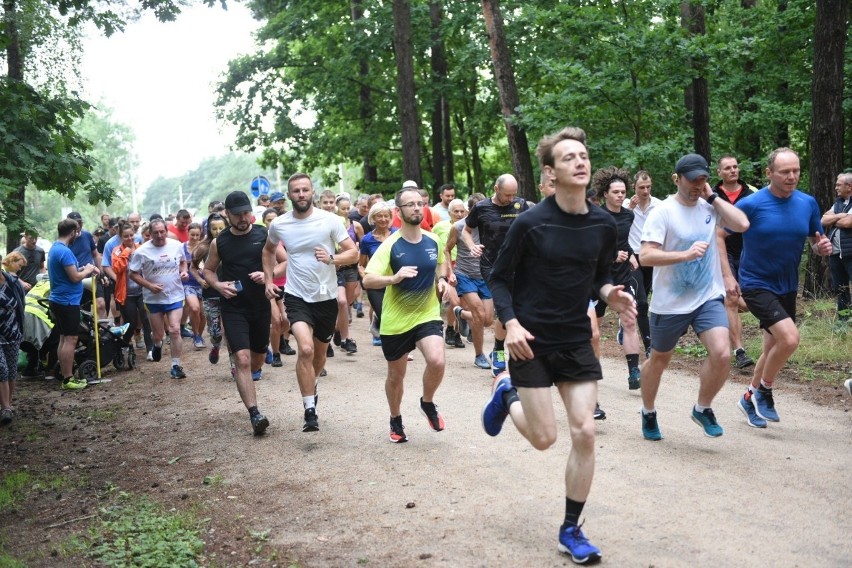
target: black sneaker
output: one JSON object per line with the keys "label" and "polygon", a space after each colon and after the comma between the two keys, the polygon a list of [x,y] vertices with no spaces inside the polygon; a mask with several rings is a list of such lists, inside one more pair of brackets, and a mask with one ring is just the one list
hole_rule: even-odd
{"label": "black sneaker", "polygon": [[319,430],[318,418],[316,412],[316,408],[307,408],[304,413],[305,419],[305,423],[303,427],[303,432],[314,432]]}
{"label": "black sneaker", "polygon": [[280,353],[276,354],[273,354],[271,365],[273,367],[282,367],[283,365]]}
{"label": "black sneaker", "polygon": [[392,443],[403,443],[408,441],[407,437],[404,431],[404,427],[402,423],[401,415],[399,416],[390,418],[390,429],[389,438]]}
{"label": "black sneaker", "polygon": [[447,327],[445,334],[445,344],[454,348],[455,344],[455,339],[456,333],[455,329],[451,327]]}
{"label": "black sneaker", "polygon": [[463,348],[465,347],[465,343],[463,340],[462,335],[457,332],[454,333],[454,337],[453,346],[456,348]]}
{"label": "black sneaker", "polygon": [[596,420],[605,420],[606,418],[606,414],[604,410],[600,407],[599,403],[596,403],[596,405],[593,416],[595,421]]}
{"label": "black sneaker", "polygon": [[269,420],[262,414],[258,413],[250,418],[253,430],[255,435],[262,435],[269,425]]}
{"label": "black sneaker", "polygon": [[420,408],[421,412],[427,419],[430,428],[434,431],[439,432],[445,429],[445,423],[443,417],[437,412],[437,407],[434,402],[424,403],[421,396],[420,403]]}
{"label": "black sneaker", "polygon": [[357,346],[354,340],[350,338],[345,340],[341,342],[341,348],[348,354],[352,354],[357,353]]}
{"label": "black sneaker", "polygon": [[159,345],[154,345],[152,348],[151,352],[152,356],[152,360],[155,362],[159,362],[161,360],[162,352],[162,345],[158,346]]}
{"label": "black sneaker", "polygon": [[342,342],[340,332],[336,329],[333,335],[333,341],[334,345],[340,347]]}
{"label": "black sneaker", "polygon": [[330,343],[327,348],[327,358],[335,357],[334,356],[334,351]]}
{"label": "black sneaker", "polygon": [[736,350],[735,355],[735,366],[739,369],[743,369],[754,365],[753,359],[748,356],[744,349],[741,348]]}
{"label": "black sneaker", "polygon": [[288,356],[296,355],[296,351],[289,345],[289,340],[282,338],[280,342],[280,350],[281,354]]}

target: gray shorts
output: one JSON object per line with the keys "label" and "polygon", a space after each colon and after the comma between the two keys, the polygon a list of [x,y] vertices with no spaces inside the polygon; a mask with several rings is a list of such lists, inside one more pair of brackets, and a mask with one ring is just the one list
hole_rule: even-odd
{"label": "gray shorts", "polygon": [[656,352],[666,353],[674,349],[680,337],[686,333],[691,325],[697,336],[711,328],[722,327],[728,329],[729,325],[723,297],[707,301],[692,312],[684,314],[662,314],[650,313],[651,346]]}

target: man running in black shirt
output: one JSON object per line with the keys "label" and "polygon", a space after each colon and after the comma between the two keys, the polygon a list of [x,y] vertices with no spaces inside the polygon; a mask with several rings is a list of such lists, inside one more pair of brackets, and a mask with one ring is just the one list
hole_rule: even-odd
{"label": "man running in black shirt", "polygon": [[591,344],[591,328],[587,314],[588,301],[594,292],[627,322],[634,320],[637,311],[632,296],[612,284],[610,268],[615,257],[616,227],[612,217],[600,208],[590,206],[585,197],[591,169],[583,129],[570,127],[541,140],[536,151],[542,168],[555,179],[556,193],[520,217],[511,226],[498,253],[488,284],[493,294],[496,309],[507,330],[505,345],[509,353],[511,379],[507,372],[497,375],[492,396],[481,413],[485,433],[496,437],[509,414],[518,431],[538,450],[545,450],[556,442],[557,426],[549,387],[555,384],[568,414],[571,448],[566,467],[566,515],[559,532],[559,550],[570,555],[575,563],[593,562],[601,558],[601,550],[588,541],[578,523],[593,479],[595,430],[593,415],[602,371]]}
{"label": "man running in black shirt", "polygon": [[[524,200],[516,197],[518,189],[517,180],[510,174],[503,174],[496,179],[493,198],[481,201],[474,206],[467,217],[465,229],[460,235],[473,256],[480,257],[480,269],[484,280],[488,281],[497,254],[513,221],[523,212],[529,209],[529,204]],[[492,374],[495,376],[506,369],[504,345],[506,334],[506,328],[501,320],[495,320],[495,344],[491,354]],[[473,241],[473,230],[479,228],[480,245]]]}
{"label": "man running in black shirt", "polygon": [[[267,229],[252,223],[252,205],[247,195],[241,191],[233,191],[226,197],[225,205],[230,227],[212,241],[204,269],[204,277],[208,284],[222,295],[221,313],[225,335],[236,362],[236,379],[238,391],[250,415],[251,424],[255,434],[263,434],[270,422],[257,408],[256,393],[253,380],[259,380],[268,345],[271,317],[271,307],[265,293],[262,253],[267,237]],[[221,264],[221,281],[217,271]]]}

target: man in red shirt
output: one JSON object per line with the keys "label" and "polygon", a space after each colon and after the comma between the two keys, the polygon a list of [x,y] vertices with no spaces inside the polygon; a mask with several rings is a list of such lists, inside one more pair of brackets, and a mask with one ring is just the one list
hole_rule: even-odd
{"label": "man in red shirt", "polygon": [[[423,221],[421,221],[420,226],[423,230],[431,231],[434,224],[431,212],[431,208],[428,207],[424,209]],[[403,183],[402,190],[417,190],[428,202],[429,198],[428,192],[424,189],[419,188],[418,183],[412,180],[408,180]],[[395,210],[392,220],[392,227],[398,229],[402,226],[402,221],[398,213]]]}
{"label": "man in red shirt", "polygon": [[168,226],[168,237],[177,240],[182,243],[189,241],[188,227],[191,222],[191,214],[186,209],[182,209],[177,212],[174,223]]}

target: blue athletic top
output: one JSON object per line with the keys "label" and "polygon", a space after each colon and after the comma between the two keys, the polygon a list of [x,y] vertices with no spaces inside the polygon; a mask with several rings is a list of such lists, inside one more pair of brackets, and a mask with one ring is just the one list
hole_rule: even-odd
{"label": "blue athletic top", "polygon": [[816,199],[796,189],[789,198],[779,198],[772,194],[767,187],[759,191],[738,201],[735,206],[743,211],[749,219],[750,227],[743,235],[743,249],[739,269],[739,286],[744,291],[760,289],[782,295],[797,291],[798,285],[798,270],[806,237],[813,237],[816,232],[823,233],[820,220],[821,214]]}
{"label": "blue athletic top", "polygon": [[79,236],[75,239],[70,248],[76,258],[78,267],[81,268],[88,264],[94,264],[93,252],[97,250],[96,244],[92,235],[89,231],[83,230]]}
{"label": "blue athletic top", "polygon": [[[376,239],[371,231],[365,234],[360,243],[360,254],[366,255],[368,258],[372,258],[378,248],[384,241],[379,241]],[[389,233],[393,234],[396,230],[395,228],[391,228]]]}
{"label": "blue athletic top", "polygon": [[80,305],[83,292],[83,282],[71,282],[64,267],[72,266],[77,270],[77,259],[71,250],[61,241],[56,241],[49,250],[47,266],[51,288],[49,300],[60,305]]}

